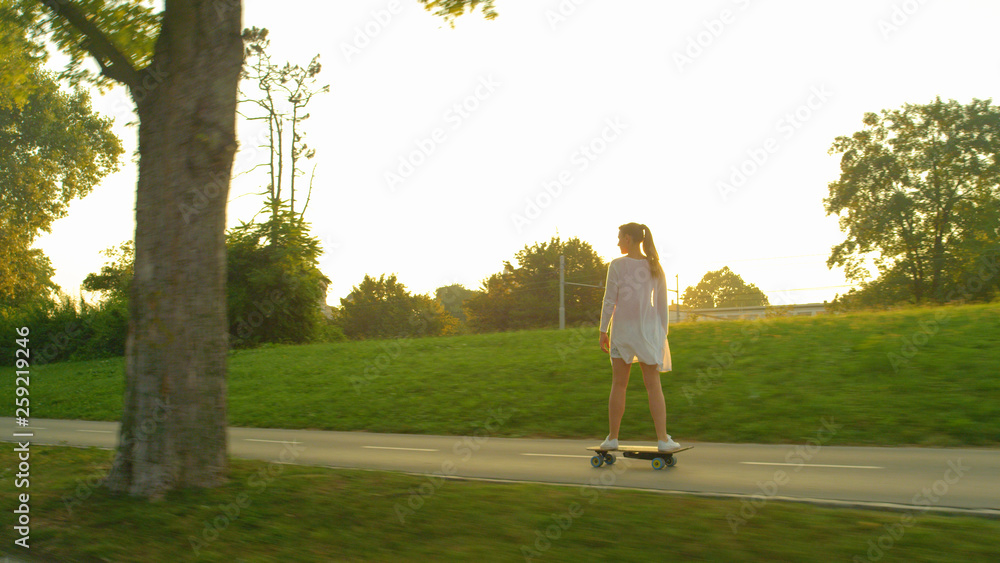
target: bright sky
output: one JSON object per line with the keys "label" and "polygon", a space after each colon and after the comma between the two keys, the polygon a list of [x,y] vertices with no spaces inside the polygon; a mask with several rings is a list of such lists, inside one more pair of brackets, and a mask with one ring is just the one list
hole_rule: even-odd
{"label": "bright sky", "polygon": [[[327,302],[336,306],[366,274],[394,273],[415,294],[458,282],[473,290],[523,247],[558,236],[583,238],[607,261],[617,256],[617,226],[633,220],[650,226],[668,277],[679,276],[681,290],[726,265],[768,294],[773,304],[821,302],[847,290],[842,272],[825,267],[830,248],[844,239],[835,218],[825,216],[822,201],[839,172],[838,157],[826,154],[835,137],[860,130],[863,113],[931,102],[937,96],[965,103],[1000,92],[1000,53],[995,42],[1000,3],[988,0],[844,0],[826,3],[797,0],[630,1],[592,0],[497,0],[497,20],[467,14],[452,29],[413,0],[331,1],[309,0],[244,0],[244,25],[269,28],[273,59],[306,65],[317,52],[323,65],[320,81],[332,90],[313,99],[305,129],[308,144],[317,150],[315,187],[306,216],[325,249],[320,268],[333,280]],[[38,242],[57,270],[55,281],[75,296],[84,277],[107,261],[99,252],[133,237],[136,169],[131,161],[82,200]],[[229,225],[252,218],[263,200],[247,195],[266,185],[264,171],[239,177],[231,189]],[[95,100],[95,108],[114,119],[130,155],[135,149],[132,104],[121,88]],[[237,173],[264,160],[253,127],[243,121]]]}

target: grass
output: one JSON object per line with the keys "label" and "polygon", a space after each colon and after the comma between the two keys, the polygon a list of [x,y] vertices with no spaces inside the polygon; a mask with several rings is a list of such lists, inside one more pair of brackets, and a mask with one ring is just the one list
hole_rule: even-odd
{"label": "grass", "polygon": [[[679,440],[745,443],[799,443],[816,432],[823,417],[843,426],[829,443],[844,445],[1000,446],[1000,304],[752,321],[675,324],[669,333],[675,371],[662,375],[668,405],[668,431]],[[449,337],[277,346],[235,352],[229,358],[228,401],[231,426],[460,435],[475,434],[496,412],[511,416],[490,435],[517,437],[603,438],[606,433],[610,364],[598,347],[597,328],[588,327]],[[114,359],[35,366],[31,372],[31,415],[36,418],[118,420],[122,407],[124,361]],[[631,440],[655,440],[639,369],[634,368],[621,436]]]}
{"label": "grass", "polygon": [[[109,470],[110,451],[36,445],[31,447],[30,552],[14,545],[12,502],[0,530],[0,551],[35,561],[94,562],[200,561],[204,562],[335,561],[573,561],[588,560],[659,561],[667,550],[672,559],[723,561],[895,560],[900,561],[996,561],[1000,520],[931,514],[826,508],[772,500],[750,512],[744,500],[724,500],[620,490],[451,481],[431,482],[428,478],[392,473],[269,464],[255,461],[231,460],[230,483],[212,490],[174,492],[156,504],[110,495],[94,483]],[[6,466],[0,488],[5,499],[26,491],[15,487]],[[3,447],[3,457],[13,459],[12,445]],[[733,526],[742,513],[747,522]]]}

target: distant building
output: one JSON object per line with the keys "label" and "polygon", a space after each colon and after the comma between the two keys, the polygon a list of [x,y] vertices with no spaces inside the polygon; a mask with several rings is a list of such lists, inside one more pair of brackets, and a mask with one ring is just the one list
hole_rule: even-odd
{"label": "distant building", "polygon": [[724,308],[683,309],[679,312],[680,319],[674,306],[670,309],[670,322],[701,321],[742,320],[751,320],[766,317],[770,311],[771,316],[813,316],[826,313],[826,305],[822,303],[811,303],[780,306],[755,306]]}

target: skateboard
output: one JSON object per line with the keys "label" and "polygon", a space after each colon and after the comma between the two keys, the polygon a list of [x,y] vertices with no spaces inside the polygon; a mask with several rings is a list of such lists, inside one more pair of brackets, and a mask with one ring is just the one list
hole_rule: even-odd
{"label": "skateboard", "polygon": [[617,450],[602,449],[599,445],[586,448],[597,453],[591,459],[592,466],[596,468],[606,463],[610,465],[616,462],[613,451],[617,451],[627,458],[651,460],[653,468],[657,470],[676,465],[674,454],[691,449],[695,446],[688,446],[666,452],[660,451],[654,446],[636,446],[620,445]]}

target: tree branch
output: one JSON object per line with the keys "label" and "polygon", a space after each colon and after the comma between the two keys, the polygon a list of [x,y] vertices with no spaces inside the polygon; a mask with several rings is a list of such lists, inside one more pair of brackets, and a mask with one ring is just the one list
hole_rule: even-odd
{"label": "tree branch", "polygon": [[94,24],[72,3],[68,0],[41,0],[42,3],[52,11],[54,15],[62,19],[78,30],[85,38],[82,47],[93,56],[101,67],[104,76],[123,84],[131,90],[135,90],[139,85],[139,74],[125,55],[111,43],[107,36]]}
{"label": "tree branch", "polygon": [[304,214],[311,198],[311,194],[313,189],[313,181],[315,177],[315,171],[318,164],[316,164],[313,168],[309,184],[309,188],[306,201],[300,214],[300,220],[304,220]]}

